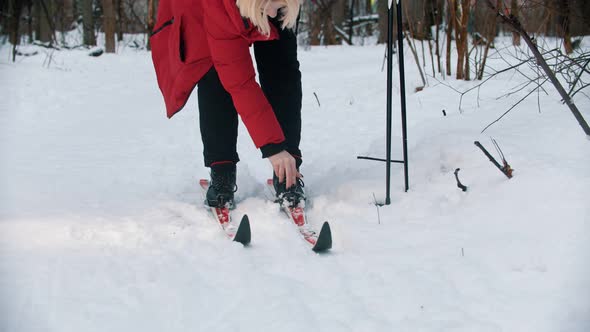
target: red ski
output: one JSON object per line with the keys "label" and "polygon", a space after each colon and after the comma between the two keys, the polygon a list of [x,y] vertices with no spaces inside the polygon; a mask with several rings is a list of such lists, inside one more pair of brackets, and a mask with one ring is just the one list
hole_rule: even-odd
{"label": "red ski", "polygon": [[[229,239],[246,245],[250,243],[251,237],[251,232],[248,215],[244,215],[239,223],[233,220],[232,221],[229,205],[221,208],[205,206],[210,210],[214,218]],[[209,186],[209,181],[205,179],[200,179],[200,185],[204,193],[206,193]]]}
{"label": "red ski", "polygon": [[[307,221],[305,213],[304,204],[301,203],[293,208],[286,205],[281,204],[281,210],[290,218],[291,222],[295,225],[301,236],[311,247],[313,251],[319,252],[331,249],[332,245],[331,229],[327,221],[324,222],[319,233],[313,230],[311,226]],[[267,179],[267,186],[275,198],[277,193],[275,192],[272,179]]]}

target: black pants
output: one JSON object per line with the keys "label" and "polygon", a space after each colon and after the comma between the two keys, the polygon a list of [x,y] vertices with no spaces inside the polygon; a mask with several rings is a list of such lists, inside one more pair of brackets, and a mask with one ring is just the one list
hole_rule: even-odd
{"label": "black pants", "polygon": [[[299,148],[301,133],[301,101],[302,97],[301,78],[297,56],[297,45],[295,33],[291,30],[279,28],[280,40],[257,42],[253,43],[260,84],[265,95],[271,105],[286,138],[287,151],[297,157],[298,166],[301,162],[301,152]],[[226,161],[239,162],[239,157],[237,151],[238,116],[230,95],[223,87],[213,66],[211,70],[198,82],[198,97],[200,128],[204,149],[204,162],[206,167],[210,167],[213,163]],[[272,24],[278,25],[276,21]]]}

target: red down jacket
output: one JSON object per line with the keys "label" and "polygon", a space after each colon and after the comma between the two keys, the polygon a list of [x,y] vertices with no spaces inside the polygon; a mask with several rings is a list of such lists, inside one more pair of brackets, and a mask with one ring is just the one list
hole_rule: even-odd
{"label": "red down jacket", "polygon": [[284,135],[271,107],[262,90],[255,80],[255,72],[249,48],[254,41],[278,39],[278,31],[271,25],[272,31],[269,38],[263,35],[247,20],[242,18],[234,0],[160,0],[155,28],[150,39],[152,50],[152,57],[159,87],[163,95],[167,111],[167,116],[171,117],[183,108],[198,81],[214,66],[224,87],[231,95],[235,106],[257,148],[272,143],[280,143],[284,141]]}

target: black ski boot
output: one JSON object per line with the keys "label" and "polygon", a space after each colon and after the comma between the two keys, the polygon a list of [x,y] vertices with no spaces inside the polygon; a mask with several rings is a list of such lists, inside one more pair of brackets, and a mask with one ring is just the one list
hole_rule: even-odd
{"label": "black ski boot", "polygon": [[236,165],[233,163],[228,163],[211,166],[211,182],[206,194],[206,204],[212,207],[228,207],[233,210],[234,206],[234,194],[237,190],[236,179]]}
{"label": "black ski boot", "polygon": [[287,189],[286,186],[286,181],[279,183],[279,179],[273,171],[273,185],[276,193],[277,201],[282,205],[286,205],[289,207],[303,206],[306,199],[305,194],[303,189],[304,185],[303,181],[298,177],[294,185]]}

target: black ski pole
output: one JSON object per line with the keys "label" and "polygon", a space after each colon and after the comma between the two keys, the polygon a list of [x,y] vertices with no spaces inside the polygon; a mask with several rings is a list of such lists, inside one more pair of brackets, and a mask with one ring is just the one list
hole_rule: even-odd
{"label": "black ski pole", "polygon": [[391,159],[391,146],[392,124],[392,59],[393,55],[392,48],[393,44],[392,40],[393,20],[393,5],[390,5],[388,9],[388,19],[387,42],[387,94],[386,137],[386,195],[385,204],[388,205],[391,203],[390,195],[391,173],[391,163],[389,162]]}
{"label": "black ski pole", "polygon": [[403,39],[402,4],[402,0],[397,0],[397,26],[398,50],[399,48],[398,57],[400,76],[400,93],[401,105],[402,127],[403,151],[404,169],[405,189],[406,193],[409,189],[408,160],[407,137],[406,109],[405,82],[404,54],[403,49]]}

